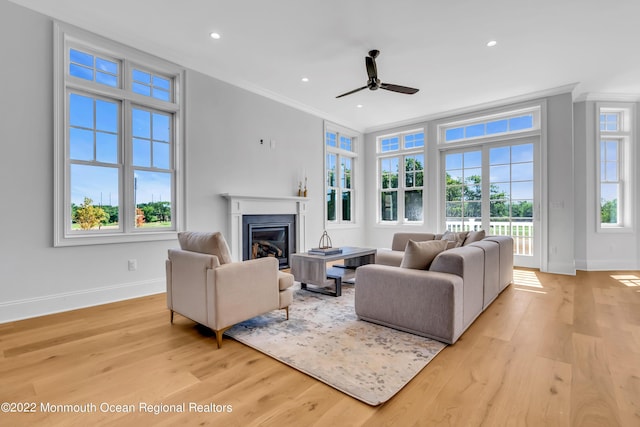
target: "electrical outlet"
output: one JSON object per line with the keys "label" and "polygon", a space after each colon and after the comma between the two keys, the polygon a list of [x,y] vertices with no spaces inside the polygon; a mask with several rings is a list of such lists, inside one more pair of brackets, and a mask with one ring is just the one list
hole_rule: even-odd
{"label": "electrical outlet", "polygon": [[137,260],[135,259],[132,259],[128,260],[128,270],[131,271],[136,271],[137,269]]}

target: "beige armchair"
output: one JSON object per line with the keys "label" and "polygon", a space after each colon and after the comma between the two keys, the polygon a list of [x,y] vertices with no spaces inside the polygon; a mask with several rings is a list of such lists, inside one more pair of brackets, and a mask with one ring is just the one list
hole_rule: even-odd
{"label": "beige armchair", "polygon": [[288,308],[293,298],[293,275],[279,271],[277,259],[269,257],[240,262],[232,262],[229,249],[225,240],[221,233],[182,232],[177,234],[181,249],[169,249],[166,264],[167,305],[171,313],[171,323],[173,323],[174,313],[178,313],[200,324],[207,326],[215,332],[218,348],[220,348],[224,332],[235,324],[276,309],[285,309],[287,321],[289,317]]}

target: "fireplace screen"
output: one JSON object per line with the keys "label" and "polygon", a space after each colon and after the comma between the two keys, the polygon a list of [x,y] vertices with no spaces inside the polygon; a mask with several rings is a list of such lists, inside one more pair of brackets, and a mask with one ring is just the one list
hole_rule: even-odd
{"label": "fireplace screen", "polygon": [[279,260],[280,268],[285,268],[289,267],[289,260],[290,254],[295,252],[295,215],[245,215],[243,218],[243,257],[245,260],[266,257],[273,257]]}
{"label": "fireplace screen", "polygon": [[251,235],[251,257],[252,259],[270,256],[271,257],[281,258],[287,251],[288,240],[287,236],[288,228],[287,226],[277,226],[275,227],[253,227]]}

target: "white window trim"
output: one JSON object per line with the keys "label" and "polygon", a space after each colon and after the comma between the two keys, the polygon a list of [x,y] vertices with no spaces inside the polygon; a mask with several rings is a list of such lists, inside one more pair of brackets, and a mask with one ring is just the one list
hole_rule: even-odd
{"label": "white window trim", "polygon": [[[426,219],[427,167],[427,137],[426,128],[417,128],[410,130],[381,135],[376,138],[376,220],[377,226],[394,226],[398,225],[417,226],[423,225]],[[404,195],[406,189],[405,184],[405,157],[420,154],[424,155],[423,170],[423,187],[412,187],[408,190],[422,189],[423,193],[423,217],[421,221],[413,221],[405,220],[404,215],[405,210]],[[382,189],[381,165],[382,160],[399,156],[398,177],[398,188],[394,189]],[[397,191],[397,220],[383,220],[381,213],[381,194],[383,190],[393,191]],[[406,135],[416,134],[417,133],[423,133],[424,137],[424,143],[423,147],[419,147],[406,149],[404,145]],[[382,152],[381,145],[383,139],[391,138],[396,136],[400,138],[398,150]]]}
{"label": "white window trim", "polygon": [[[54,43],[53,67],[54,89],[54,176],[53,184],[54,218],[54,246],[69,246],[103,244],[166,240],[176,239],[177,232],[184,229],[183,153],[184,129],[184,107],[168,107],[172,104],[184,105],[184,69],[161,59],[109,40],[73,26],[56,22],[53,27]],[[90,82],[78,78],[66,77],[67,51],[70,46],[83,48],[114,58],[126,56],[131,63],[143,69],[151,68],[172,77],[175,85],[173,104],[129,92],[121,98],[134,105],[138,101],[143,105],[176,114],[174,132],[174,148],[173,153],[175,186],[172,193],[174,226],[171,230],[125,232],[125,229],[116,233],[105,232],[81,234],[69,233],[67,229],[67,208],[70,204],[70,196],[65,189],[69,186],[68,163],[66,156],[67,88],[78,90],[91,87],[90,92],[98,96],[113,94],[113,87],[101,94]],[[127,82],[126,76],[131,69],[123,65],[120,78]],[[122,198],[121,206],[130,204]],[[128,91],[126,85],[122,92]],[[122,137],[126,138],[124,128]]]}
{"label": "white window trim", "polygon": [[[478,117],[474,116],[470,118],[449,122],[443,123],[437,125],[437,142],[439,146],[455,147],[459,145],[467,145],[471,143],[484,143],[516,136],[523,137],[534,135],[539,135],[541,131],[541,105],[535,105],[535,106],[516,109],[512,109]],[[529,129],[519,130],[468,138],[463,138],[448,142],[446,140],[446,131],[450,129],[477,124],[485,123],[501,119],[506,119],[518,117],[530,113],[533,117],[533,126]]]}
{"label": "white window trim", "polygon": [[[323,132],[323,185],[324,189],[323,196],[323,211],[325,227],[331,229],[357,226],[356,206],[357,188],[356,184],[358,172],[358,135],[355,131],[333,123],[325,121]],[[342,211],[338,206],[341,201],[342,193],[340,185],[341,169],[341,157],[346,157],[350,158],[352,163],[351,168],[351,220],[346,221],[342,219]],[[329,188],[327,181],[327,165],[326,161],[328,153],[336,154],[336,169],[337,173],[336,180],[337,185],[331,188],[337,189],[336,200],[336,221],[328,221],[328,211],[326,198]],[[340,148],[340,135],[350,137],[352,141],[351,151]],[[326,143],[326,136],[327,132],[337,133],[336,143],[337,147],[329,147]]]}
{"label": "white window trim", "polygon": [[[539,138],[539,172],[540,197],[539,204],[534,210],[534,217],[539,223],[539,230],[536,234],[540,240],[538,244],[540,257],[539,264],[531,267],[540,269],[544,272],[549,271],[549,204],[547,199],[549,186],[548,173],[547,98],[538,100],[526,101],[492,108],[485,111],[464,113],[459,115],[435,120],[437,142],[435,147],[438,152],[437,183],[438,192],[437,227],[442,230],[446,222],[444,200],[444,185],[442,177],[442,170],[441,157],[443,152],[454,149],[471,147],[476,145],[481,146],[485,144],[500,143],[507,141],[526,140],[533,137]],[[444,126],[484,119],[510,115],[532,109],[539,109],[539,125],[537,129],[518,133],[493,135],[489,137],[458,141],[447,143],[442,142],[445,134],[441,130]],[[429,176],[433,179],[433,173]],[[568,274],[572,274],[570,269]]]}
{"label": "white window trim", "polygon": [[[601,233],[630,233],[634,231],[634,216],[633,207],[635,202],[634,198],[635,168],[632,164],[635,154],[635,126],[636,112],[634,103],[619,103],[597,102],[595,108],[595,173],[595,208],[596,232]],[[621,196],[618,205],[619,216],[617,224],[601,224],[601,142],[604,138],[621,141],[618,148],[619,166],[619,181],[622,188],[619,190]],[[604,112],[614,112],[621,113],[622,118],[621,131],[600,131],[600,114]]]}

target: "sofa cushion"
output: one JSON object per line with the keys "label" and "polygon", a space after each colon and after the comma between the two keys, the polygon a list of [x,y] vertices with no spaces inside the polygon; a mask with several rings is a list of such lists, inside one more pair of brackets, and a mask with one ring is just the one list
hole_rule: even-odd
{"label": "sofa cushion", "polygon": [[220,264],[224,264],[231,263],[232,261],[229,248],[223,235],[219,232],[178,232],[178,239],[181,249],[194,252],[218,256]]}
{"label": "sofa cushion", "polygon": [[456,241],[442,240],[447,243],[446,247],[446,250],[452,249],[458,247],[459,247],[457,242]]}
{"label": "sofa cushion", "polygon": [[399,251],[388,249],[378,249],[375,256],[375,263],[378,264],[400,267],[404,253],[405,244],[404,250]]}
{"label": "sofa cushion", "polygon": [[459,247],[462,246],[469,232],[455,232],[447,231],[442,235],[441,240],[445,240],[455,242],[455,247]]}
{"label": "sofa cushion", "polygon": [[441,240],[436,240],[417,242],[410,240],[407,244],[405,249],[403,258],[400,267],[414,269],[428,269],[432,262],[438,254],[447,249],[447,241]]}
{"label": "sofa cushion", "polygon": [[466,246],[472,243],[480,241],[484,239],[485,237],[485,231],[483,230],[480,230],[476,231],[470,231],[467,235],[464,241],[463,246]]}
{"label": "sofa cushion", "polygon": [[434,240],[435,235],[431,233],[411,232],[399,232],[395,233],[394,232],[391,249],[395,251],[404,251],[405,247],[409,240],[412,240],[417,242],[422,241],[427,241]]}

